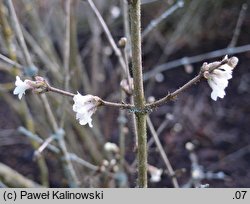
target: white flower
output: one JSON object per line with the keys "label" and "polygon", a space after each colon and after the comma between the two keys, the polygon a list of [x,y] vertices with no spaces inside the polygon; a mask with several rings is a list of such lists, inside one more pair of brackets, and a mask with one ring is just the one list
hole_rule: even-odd
{"label": "white flower", "polygon": [[228,80],[232,78],[232,72],[234,68],[237,64],[238,62],[238,58],[234,57],[233,57],[229,59],[229,62],[221,66],[214,70],[210,73],[207,71],[204,72],[204,77],[208,79],[208,83],[209,85],[212,89],[211,97],[215,102],[219,96],[219,98],[224,98],[225,94],[226,96],[225,89],[228,85]]}
{"label": "white flower", "polygon": [[118,152],[119,151],[119,147],[114,143],[107,142],[106,144],[105,142],[104,149],[108,152]]}
{"label": "white flower", "polygon": [[79,122],[82,126],[83,125],[89,124],[90,127],[93,127],[92,123],[92,119],[91,117],[95,112],[100,104],[100,98],[92,95],[86,95],[84,96],[79,93],[73,97],[74,102],[73,109],[76,113],[76,119],[79,119]]}
{"label": "white flower", "polygon": [[13,92],[14,95],[18,95],[18,97],[21,101],[22,96],[24,95],[26,90],[31,89],[33,88],[29,85],[30,80],[26,80],[22,81],[19,76],[16,76],[16,80],[15,83],[16,87]]}
{"label": "white flower", "polygon": [[155,168],[157,167],[151,166],[149,164],[148,169],[148,170],[151,176],[150,181],[155,183],[161,181],[161,176],[163,172],[163,170],[161,169]]}

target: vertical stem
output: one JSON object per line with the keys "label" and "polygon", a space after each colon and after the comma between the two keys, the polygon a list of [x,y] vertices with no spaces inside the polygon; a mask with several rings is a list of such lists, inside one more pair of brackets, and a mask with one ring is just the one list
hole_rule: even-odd
{"label": "vertical stem", "polygon": [[[69,88],[70,74],[69,72],[70,62],[70,24],[71,17],[70,19],[71,11],[71,0],[67,0],[65,3],[65,22],[66,20],[65,28],[65,32],[64,51],[63,61],[64,71],[64,90],[66,90],[66,92]],[[60,123],[60,124],[61,129],[64,125],[65,119],[65,113],[66,99],[64,98],[61,105],[62,109],[61,108],[62,115]]]}
{"label": "vertical stem", "polygon": [[130,0],[130,10],[131,32],[131,38],[132,60],[134,84],[134,99],[136,110],[135,115],[136,113],[136,125],[138,137],[138,187],[147,187],[147,147],[146,143],[147,143],[146,120],[146,114],[140,111],[145,108],[144,92],[143,85],[142,69],[141,48],[141,7],[140,9],[141,0]]}
{"label": "vertical stem", "polygon": [[137,121],[136,119],[137,124],[138,142],[138,182],[138,186],[141,188],[147,188],[147,141],[146,122],[146,116],[145,114],[141,114],[136,116]]}

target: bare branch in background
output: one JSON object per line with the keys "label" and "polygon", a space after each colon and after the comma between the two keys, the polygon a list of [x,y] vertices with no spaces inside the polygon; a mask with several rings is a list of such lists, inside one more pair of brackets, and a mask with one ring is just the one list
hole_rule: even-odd
{"label": "bare branch in background", "polygon": [[245,18],[247,9],[248,7],[247,3],[244,3],[241,8],[241,11],[240,11],[238,19],[236,25],[233,35],[232,39],[228,46],[228,47],[232,48],[230,47],[235,47],[236,44],[238,40],[241,30],[242,25]]}
{"label": "bare branch in background", "polygon": [[6,165],[2,163],[0,163],[0,179],[3,183],[9,187],[20,188],[42,188],[42,186],[27,178],[22,175],[16,171]]}
{"label": "bare branch in background", "polygon": [[179,188],[179,186],[175,173],[169,160],[166,153],[165,152],[162,145],[161,144],[158,136],[151,120],[148,115],[147,119],[147,123],[151,133],[153,137],[157,147],[164,162],[167,168],[169,176],[170,176],[174,187],[177,188]]}
{"label": "bare branch in background", "polygon": [[157,73],[166,71],[183,65],[190,64],[198,62],[203,61],[206,59],[209,59],[227,55],[241,53],[250,51],[250,44],[231,48],[228,47],[223,49],[217,50],[202,54],[191,57],[184,57],[180,59],[174,60],[164,64],[159,65],[154,68],[152,68],[152,71],[146,72],[144,75],[144,81],[145,81],[155,76]]}
{"label": "bare branch in background", "polygon": [[94,3],[92,0],[82,0],[88,2],[91,8],[95,14],[103,29],[109,42],[115,53],[118,58],[120,64],[124,72],[125,72],[126,68],[126,66],[123,58],[121,52],[117,46],[108,27]]}
{"label": "bare branch in background", "polygon": [[142,38],[143,40],[146,36],[147,35],[156,27],[164,20],[179,8],[182,8],[184,5],[184,1],[182,0],[178,0],[177,2],[157,18],[151,21],[149,24],[142,33]]}

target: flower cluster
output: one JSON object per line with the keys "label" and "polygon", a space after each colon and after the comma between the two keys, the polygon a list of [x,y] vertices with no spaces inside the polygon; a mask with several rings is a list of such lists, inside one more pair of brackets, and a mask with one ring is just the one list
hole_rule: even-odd
{"label": "flower cluster", "polygon": [[78,119],[80,124],[82,125],[86,125],[87,124],[91,127],[93,127],[92,122],[92,116],[95,112],[97,109],[97,108],[101,103],[101,101],[99,97],[91,95],[84,95],[84,96],[79,93],[73,97],[74,102],[73,109],[76,113],[76,119]]}
{"label": "flower cluster", "polygon": [[208,81],[209,86],[212,88],[211,98],[215,101],[216,101],[218,97],[220,98],[224,98],[225,94],[226,96],[225,89],[228,85],[228,80],[232,78],[232,72],[238,62],[238,58],[234,57],[228,59],[227,56],[223,59],[225,59],[229,61],[227,63],[220,66],[216,69],[212,70],[211,72],[208,70],[204,72],[204,76]]}

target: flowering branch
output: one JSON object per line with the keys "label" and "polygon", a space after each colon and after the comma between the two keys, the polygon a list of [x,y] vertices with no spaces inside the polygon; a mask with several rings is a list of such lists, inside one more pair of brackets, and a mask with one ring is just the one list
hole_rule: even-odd
{"label": "flowering branch", "polygon": [[[37,76],[35,77],[35,81],[27,80],[22,81],[18,75],[15,83],[17,87],[15,88],[14,93],[14,94],[19,95],[19,100],[22,97],[26,90],[31,89],[35,92],[37,93],[52,92],[67,96],[73,97],[77,95],[70,92],[56,88],[50,85],[43,77]],[[102,99],[98,97],[99,105],[114,107],[133,110],[134,108],[134,106],[130,104],[121,103],[109,102]]]}
{"label": "flowering branch", "polygon": [[169,101],[174,99],[178,95],[184,91],[188,88],[200,81],[203,78],[212,73],[221,67],[226,64],[231,67],[233,68],[237,65],[238,61],[238,58],[234,57],[232,57],[229,59],[228,60],[227,55],[222,61],[210,63],[203,63],[203,64],[200,71],[198,75],[188,82],[178,89],[172,93],[168,93],[167,96],[164,97],[152,103],[150,103],[146,105],[146,109],[154,109],[160,106],[165,104]]}
{"label": "flowering branch", "polygon": [[[222,60],[211,63],[203,63],[200,71],[198,75],[178,89],[172,93],[170,93],[166,96],[152,103],[145,104],[142,76],[141,55],[141,49],[139,44],[140,40],[140,35],[138,36],[133,36],[132,39],[138,45],[136,46],[132,44],[132,51],[133,73],[135,80],[133,80],[134,84],[134,97],[135,105],[131,104],[108,102],[96,96],[90,95],[86,95],[84,96],[79,93],[76,95],[72,93],[50,86],[44,78],[37,76],[35,77],[35,81],[28,80],[22,81],[19,76],[16,77],[16,81],[15,83],[16,87],[13,93],[21,99],[26,90],[31,89],[35,92],[40,93],[48,92],[49,91],[72,97],[74,101],[73,109],[76,113],[76,117],[82,126],[88,124],[92,128],[92,116],[99,106],[107,106],[119,108],[128,109],[136,115],[137,125],[137,132],[141,131],[140,139],[138,134],[138,143],[143,145],[138,148],[139,162],[144,161],[138,166],[141,167],[141,184],[139,181],[139,186],[146,187],[146,179],[147,181],[146,172],[147,161],[146,150],[146,116],[148,112],[162,105],[175,98],[179,94],[203,78],[207,78],[209,86],[212,88],[211,98],[216,101],[218,97],[223,98],[225,95],[225,89],[228,85],[228,80],[232,78],[232,71],[238,62],[238,57],[231,57],[229,60],[227,56]],[[139,33],[135,25],[131,27],[134,29],[133,33]],[[138,17],[139,14],[134,14],[133,19]]]}
{"label": "flowering branch", "polygon": [[[121,103],[109,102],[102,99],[98,97],[99,99],[98,98],[100,105],[119,108],[125,109],[128,109],[133,110],[134,106],[130,104]],[[68,96],[73,97],[76,95],[74,94],[69,92],[53,87],[48,84],[48,91],[54,92],[57,93]]]}

